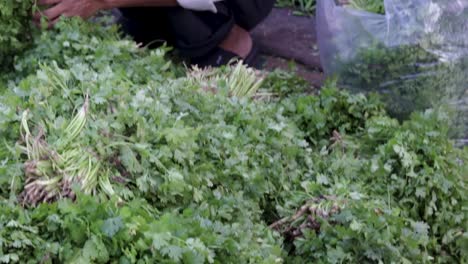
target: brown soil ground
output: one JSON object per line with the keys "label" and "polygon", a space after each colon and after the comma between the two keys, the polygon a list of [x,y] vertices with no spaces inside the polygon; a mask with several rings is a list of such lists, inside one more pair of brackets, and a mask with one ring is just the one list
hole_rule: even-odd
{"label": "brown soil ground", "polygon": [[263,68],[267,70],[272,70],[276,69],[289,70],[289,66],[291,62],[295,63],[297,70],[297,74],[310,82],[312,87],[319,88],[323,82],[324,78],[321,68],[319,55],[316,44],[317,40],[315,30],[315,21],[314,17],[306,17],[294,15],[292,10],[286,9],[275,8],[267,19],[255,29],[252,33],[254,40],[259,45],[262,56],[262,60],[264,61]]}

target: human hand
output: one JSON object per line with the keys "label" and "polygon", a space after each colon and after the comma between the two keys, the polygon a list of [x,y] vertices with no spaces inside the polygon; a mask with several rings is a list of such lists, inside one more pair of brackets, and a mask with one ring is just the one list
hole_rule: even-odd
{"label": "human hand", "polygon": [[102,9],[105,9],[104,1],[100,0],[38,0],[38,6],[49,6],[49,8],[41,12],[36,12],[34,15],[34,20],[39,23],[41,17],[45,17],[50,27],[54,25],[59,20],[61,16],[70,17],[80,17],[86,19],[92,16]]}

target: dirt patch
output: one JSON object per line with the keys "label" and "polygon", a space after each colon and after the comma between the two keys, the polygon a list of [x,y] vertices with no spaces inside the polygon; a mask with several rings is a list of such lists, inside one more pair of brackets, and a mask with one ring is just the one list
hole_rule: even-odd
{"label": "dirt patch", "polygon": [[293,10],[280,8],[275,8],[267,19],[256,28],[252,33],[253,38],[259,45],[263,53],[277,57],[281,57],[287,59],[292,59],[310,69],[321,69],[320,59],[317,47],[317,37],[315,29],[315,17],[309,17],[295,16]]}
{"label": "dirt patch", "polygon": [[312,87],[311,89],[315,90],[321,87],[325,78],[322,71],[317,44],[317,37],[315,29],[315,17],[298,16],[294,15],[294,10],[283,8],[275,8],[266,20],[261,23],[252,33],[253,39],[258,43],[261,52],[262,68],[271,71],[277,69],[287,71],[291,70],[291,63],[295,63],[295,72],[310,83]]}

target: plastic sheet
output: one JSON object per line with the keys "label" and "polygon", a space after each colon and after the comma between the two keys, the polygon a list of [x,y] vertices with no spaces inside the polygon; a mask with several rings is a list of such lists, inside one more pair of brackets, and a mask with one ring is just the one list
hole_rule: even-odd
{"label": "plastic sheet", "polygon": [[336,4],[335,0],[317,0],[317,30],[321,61],[326,75],[338,75],[340,86],[358,92],[376,92],[381,94],[387,104],[388,111],[396,117],[404,120],[412,111],[421,111],[429,108],[450,107],[453,123],[453,134],[460,137],[468,138],[468,0],[385,0],[385,15],[371,13]]}

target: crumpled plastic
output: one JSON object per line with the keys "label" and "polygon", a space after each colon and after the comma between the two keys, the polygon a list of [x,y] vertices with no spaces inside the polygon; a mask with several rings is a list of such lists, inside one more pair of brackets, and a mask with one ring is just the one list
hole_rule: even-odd
{"label": "crumpled plastic", "polygon": [[338,4],[333,0],[318,0],[316,19],[318,43],[322,65],[327,76],[338,76],[339,86],[357,92],[380,93],[386,104],[389,113],[400,119],[406,118],[414,111],[422,111],[426,109],[444,107],[450,111],[454,136],[468,138],[468,0],[384,0],[385,15],[371,13]]}

